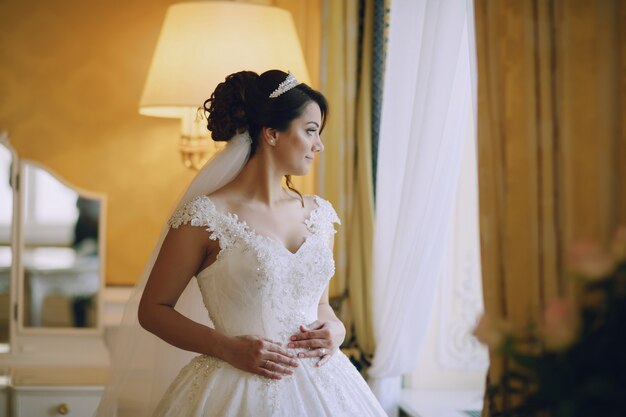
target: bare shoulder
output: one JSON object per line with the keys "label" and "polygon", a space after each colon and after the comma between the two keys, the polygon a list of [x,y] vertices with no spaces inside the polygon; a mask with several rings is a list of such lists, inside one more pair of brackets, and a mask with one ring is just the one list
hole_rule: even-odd
{"label": "bare shoulder", "polygon": [[317,196],[313,195],[305,195],[303,196],[304,200],[304,204],[306,209],[312,210],[316,209],[318,207],[318,203]]}
{"label": "bare shoulder", "polygon": [[241,197],[240,193],[235,190],[231,190],[228,185],[207,195],[210,200],[219,211],[230,211],[236,208],[234,202],[241,202]]}
{"label": "bare shoulder", "polygon": [[304,206],[305,211],[309,212],[317,208],[318,206],[317,200],[317,196],[313,195],[303,194],[301,195],[290,189],[284,189],[289,198],[301,206]]}

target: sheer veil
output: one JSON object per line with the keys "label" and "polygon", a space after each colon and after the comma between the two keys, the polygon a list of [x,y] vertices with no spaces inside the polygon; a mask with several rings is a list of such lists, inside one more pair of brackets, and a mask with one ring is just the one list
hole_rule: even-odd
{"label": "sheer veil", "polygon": [[[173,347],[142,328],[138,323],[137,312],[142,293],[168,230],[167,223],[161,231],[160,236],[143,272],[126,305],[122,321],[114,340],[108,379],[101,401],[94,417],[150,416],[168,386],[179,371],[197,353],[189,352]],[[211,193],[233,180],[247,162],[251,149],[251,140],[249,133],[245,131],[234,136],[228,141],[226,147],[207,162],[194,179],[177,203],[174,212],[197,196]],[[176,305],[176,310],[193,320],[213,327],[203,302],[195,279],[191,279]]]}

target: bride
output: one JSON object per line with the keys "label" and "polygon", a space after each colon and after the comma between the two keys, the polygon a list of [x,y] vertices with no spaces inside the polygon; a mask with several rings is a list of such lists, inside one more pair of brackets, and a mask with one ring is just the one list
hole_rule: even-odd
{"label": "bride", "polygon": [[127,307],[115,349],[110,378],[96,416],[302,416],[386,416],[363,379],[340,349],[346,331],[328,303],[328,283],[334,272],[332,244],[338,217],[329,202],[317,196],[302,196],[291,184],[291,175],[306,175],[316,155],[324,149],[320,136],[327,116],[327,103],[322,94],[297,81],[293,75],[273,69],[260,75],[246,70],[230,75],[219,85],[204,105],[213,139],[228,144],[198,173],[168,222]]}

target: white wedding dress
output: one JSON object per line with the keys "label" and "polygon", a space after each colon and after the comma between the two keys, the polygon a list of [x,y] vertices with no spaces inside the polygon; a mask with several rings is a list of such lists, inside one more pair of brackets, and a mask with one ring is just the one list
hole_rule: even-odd
{"label": "white wedding dress", "polygon": [[[282,342],[285,348],[290,336],[299,331],[299,325],[311,323],[317,319],[318,302],[334,271],[334,262],[330,242],[334,229],[333,222],[340,222],[330,203],[315,196],[317,206],[305,222],[309,235],[299,249],[293,253],[276,240],[257,234],[234,214],[218,211],[207,196],[198,196],[174,213],[168,224],[174,229],[189,222],[192,226],[205,227],[211,238],[219,240],[221,250],[215,262],[197,274],[197,281],[206,307],[216,330],[230,336],[245,335],[256,335]],[[189,417],[301,417],[386,416],[367,384],[342,351],[336,351],[326,364],[320,367],[314,365],[320,358],[296,358],[300,365],[292,369],[294,373],[279,380],[273,380],[240,370],[219,359],[204,355],[197,356],[180,371],[157,406],[154,416]],[[295,354],[302,349],[286,349]]]}

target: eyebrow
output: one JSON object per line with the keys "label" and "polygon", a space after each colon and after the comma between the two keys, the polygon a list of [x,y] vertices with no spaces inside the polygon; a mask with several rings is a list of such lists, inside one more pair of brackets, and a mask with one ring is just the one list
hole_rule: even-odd
{"label": "eyebrow", "polygon": [[319,124],[318,123],[313,121],[310,121],[306,123],[309,124],[315,124],[317,128],[318,126],[319,128]]}

